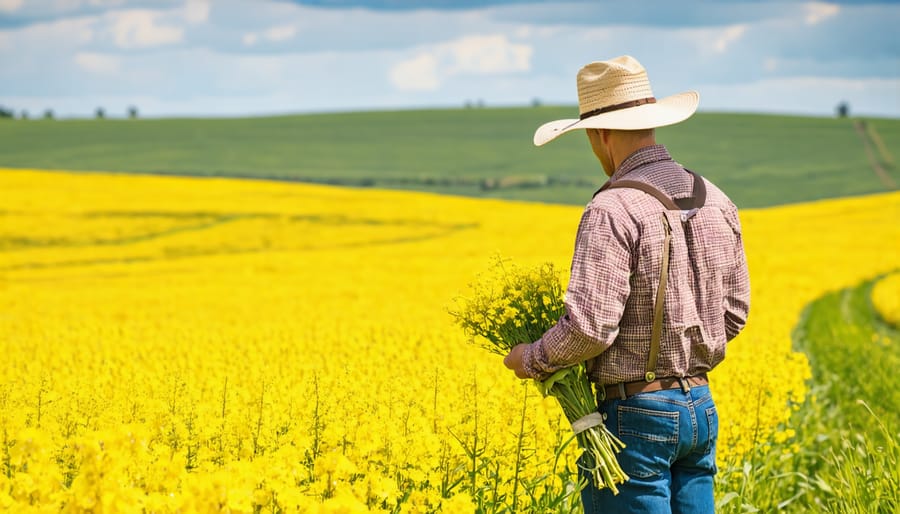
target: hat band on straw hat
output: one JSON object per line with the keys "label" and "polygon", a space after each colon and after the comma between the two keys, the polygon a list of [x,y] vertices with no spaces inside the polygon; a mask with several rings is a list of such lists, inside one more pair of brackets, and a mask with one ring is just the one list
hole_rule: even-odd
{"label": "hat band on straw hat", "polygon": [[579,129],[638,130],[667,126],[683,121],[695,113],[699,102],[699,94],[693,90],[657,99],[651,87],[646,71],[638,61],[631,56],[625,55],[606,61],[598,61],[590,63],[581,68],[576,77],[578,97],[578,116],[573,119],[561,119],[544,123],[535,132],[533,140],[536,146],[541,146],[568,132]]}
{"label": "hat band on straw hat", "polygon": [[644,98],[613,105],[600,108],[581,114],[579,118],[581,120],[604,113],[623,109],[635,107],[647,104],[652,104],[656,103],[655,97],[650,97]]}

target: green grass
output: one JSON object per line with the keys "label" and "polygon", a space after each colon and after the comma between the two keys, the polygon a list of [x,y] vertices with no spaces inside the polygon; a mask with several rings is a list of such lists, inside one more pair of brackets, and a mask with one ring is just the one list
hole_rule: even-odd
{"label": "green grass", "polygon": [[900,507],[900,393],[900,351],[900,331],[883,323],[876,314],[869,298],[874,280],[855,287],[829,294],[808,306],[795,332],[795,344],[809,355],[815,385],[807,402],[799,408],[789,425],[797,435],[788,441],[764,443],[744,461],[721,471],[717,479],[720,513],[773,512],[896,513]]}
{"label": "green grass", "polygon": [[798,334],[802,348],[807,354],[818,383],[837,383],[829,395],[828,401],[840,405],[850,405],[859,400],[867,402],[879,417],[892,425],[900,427],[900,333],[881,319],[871,302],[871,291],[875,281],[869,281],[858,287],[829,294],[811,306]]}
{"label": "green grass", "polygon": [[[272,178],[364,187],[382,187],[433,191],[448,194],[506,198],[583,205],[606,178],[582,134],[569,134],[540,149],[531,144],[534,129],[547,120],[573,116],[574,107],[524,108],[342,113],[231,119],[57,120],[9,120],[0,122],[0,167],[7,167]],[[853,130],[851,120],[739,114],[700,113],[681,125],[659,129],[658,140],[667,145],[677,160],[720,185],[740,207],[760,207],[825,198],[879,192],[886,189],[869,166],[861,141]],[[900,120],[878,119],[873,122],[890,153],[900,157]],[[488,187],[490,179],[502,179],[503,187]],[[900,171],[889,170],[900,183]]]}

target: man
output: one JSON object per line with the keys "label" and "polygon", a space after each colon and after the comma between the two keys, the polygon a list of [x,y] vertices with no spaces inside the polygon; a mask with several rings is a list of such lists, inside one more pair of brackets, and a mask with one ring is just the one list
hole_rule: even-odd
{"label": "man", "polygon": [[594,153],[610,179],[586,207],[578,229],[566,298],[566,314],[537,341],[515,346],[503,362],[521,378],[544,379],[555,371],[585,361],[597,390],[599,410],[607,428],[628,445],[617,457],[629,480],[620,486],[618,496],[590,484],[581,492],[585,512],[709,513],[714,511],[713,486],[718,419],[706,374],[724,359],[726,344],[744,328],[749,308],[749,281],[737,208],[714,184],[682,168],[655,139],[654,128],[680,122],[694,114],[700,97],[693,91],[655,100],[644,68],[632,57],[626,56],[586,65],[577,74],[580,120],[557,120],[539,127],[533,140],[538,147],[569,131],[585,129]]}

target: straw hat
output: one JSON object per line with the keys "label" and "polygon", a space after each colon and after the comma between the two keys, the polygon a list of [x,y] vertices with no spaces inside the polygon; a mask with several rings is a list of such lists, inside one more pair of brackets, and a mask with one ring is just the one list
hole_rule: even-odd
{"label": "straw hat", "polygon": [[596,128],[631,130],[649,129],[678,123],[688,118],[696,111],[699,101],[699,94],[692,90],[658,100],[654,98],[645,69],[637,60],[630,56],[625,55],[606,61],[593,62],[583,67],[577,75],[580,118],[558,120],[547,123],[538,128],[534,136],[534,144],[539,147],[563,134],[577,129]]}

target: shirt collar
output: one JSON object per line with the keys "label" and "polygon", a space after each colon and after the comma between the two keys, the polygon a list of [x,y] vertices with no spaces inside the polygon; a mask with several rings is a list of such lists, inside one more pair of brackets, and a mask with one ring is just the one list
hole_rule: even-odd
{"label": "shirt collar", "polygon": [[667,160],[673,160],[671,156],[664,145],[658,144],[640,148],[622,161],[614,173],[610,178],[610,181],[620,180],[623,176],[636,169],[651,163]]}

